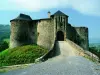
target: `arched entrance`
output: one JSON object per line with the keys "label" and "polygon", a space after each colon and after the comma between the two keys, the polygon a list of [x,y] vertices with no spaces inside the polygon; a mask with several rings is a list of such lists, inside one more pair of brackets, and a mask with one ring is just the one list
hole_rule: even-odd
{"label": "arched entrance", "polygon": [[60,41],[64,41],[64,35],[62,31],[58,31],[56,37],[58,38],[55,40]]}

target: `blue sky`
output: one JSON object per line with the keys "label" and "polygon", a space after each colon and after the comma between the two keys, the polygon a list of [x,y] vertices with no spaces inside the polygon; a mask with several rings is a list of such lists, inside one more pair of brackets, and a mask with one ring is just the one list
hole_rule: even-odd
{"label": "blue sky", "polygon": [[0,3],[0,24],[10,24],[10,20],[16,17],[21,13],[27,14],[31,16],[33,19],[42,18],[46,18],[47,16],[47,12],[50,11],[51,11],[52,14],[56,12],[58,10],[60,10],[69,16],[69,23],[72,24],[72,25],[77,27],[78,26],[85,26],[89,28],[89,38],[93,38],[100,39],[100,0],[2,0]]}

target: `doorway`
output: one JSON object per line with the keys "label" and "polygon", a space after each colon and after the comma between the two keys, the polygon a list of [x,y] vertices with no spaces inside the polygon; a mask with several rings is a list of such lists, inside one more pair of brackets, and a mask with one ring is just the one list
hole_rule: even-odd
{"label": "doorway", "polygon": [[64,41],[64,35],[62,31],[58,31],[56,37],[58,38],[55,40],[60,41]]}

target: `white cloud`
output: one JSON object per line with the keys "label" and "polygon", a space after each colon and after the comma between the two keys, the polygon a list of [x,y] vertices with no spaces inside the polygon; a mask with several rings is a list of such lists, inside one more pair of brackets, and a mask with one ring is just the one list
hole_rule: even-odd
{"label": "white cloud", "polygon": [[100,0],[70,0],[70,4],[72,8],[80,12],[80,13],[92,15],[100,15]]}
{"label": "white cloud", "polygon": [[44,9],[57,8],[71,8],[76,10],[80,12],[80,13],[94,15],[100,15],[100,0],[4,0],[0,2],[0,10],[15,10],[19,11],[17,10],[24,11],[39,11]]}
{"label": "white cloud", "polygon": [[[38,11],[44,9],[56,8],[61,7],[65,7],[63,6],[68,5],[68,0],[10,0],[10,2],[14,3],[17,7],[17,5],[21,7],[19,9],[23,10],[34,11]],[[63,5],[63,3],[64,3],[64,4]]]}

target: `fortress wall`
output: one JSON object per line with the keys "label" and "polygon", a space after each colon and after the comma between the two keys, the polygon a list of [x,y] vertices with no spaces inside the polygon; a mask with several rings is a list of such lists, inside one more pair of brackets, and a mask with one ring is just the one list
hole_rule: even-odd
{"label": "fortress wall", "polygon": [[76,43],[83,48],[83,49],[88,50],[89,43],[88,42],[88,28],[86,27],[75,27],[76,32],[77,32],[76,36],[76,40],[75,43]]}
{"label": "fortress wall", "polygon": [[10,48],[14,48],[15,47],[24,45],[29,44],[31,44],[32,43],[29,35],[29,27],[31,23],[30,21],[22,20],[13,20],[15,21],[11,21],[11,29],[10,42]]}
{"label": "fortress wall", "polygon": [[71,30],[69,29],[71,29],[71,25],[69,24],[67,24],[66,27],[66,38],[69,39],[70,39],[71,34]]}
{"label": "fortress wall", "polygon": [[38,35],[37,44],[49,50],[52,49],[52,45],[53,45],[55,40],[54,35],[54,20],[48,19],[44,20],[40,20],[38,23],[37,29]]}
{"label": "fortress wall", "polygon": [[30,24],[30,29],[29,34],[33,44],[37,44],[37,35],[38,35],[37,31],[37,27],[38,21],[33,20],[31,26]]}
{"label": "fortress wall", "polygon": [[73,27],[69,24],[67,24],[66,29],[66,38],[72,41],[73,41],[77,38],[75,38],[76,34],[76,30],[73,28],[75,27]]}

